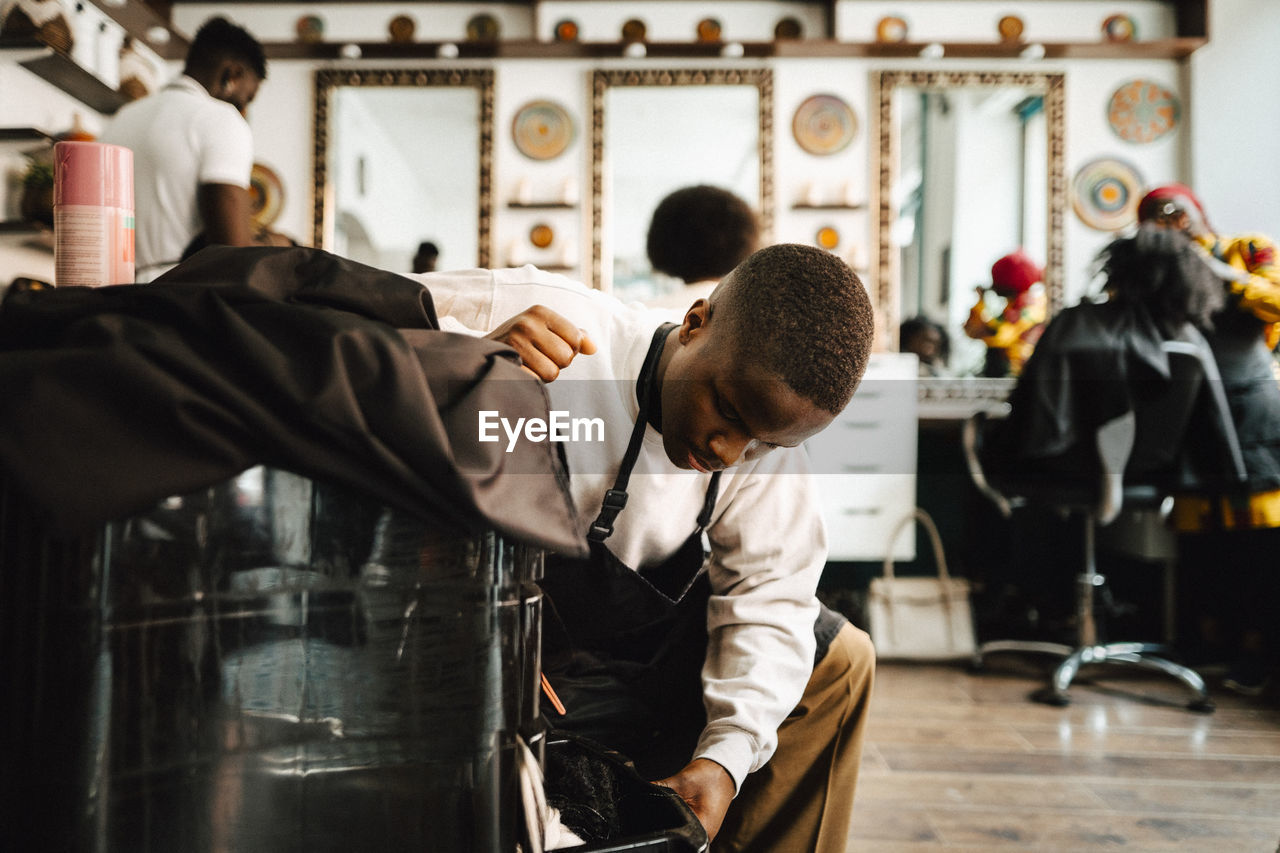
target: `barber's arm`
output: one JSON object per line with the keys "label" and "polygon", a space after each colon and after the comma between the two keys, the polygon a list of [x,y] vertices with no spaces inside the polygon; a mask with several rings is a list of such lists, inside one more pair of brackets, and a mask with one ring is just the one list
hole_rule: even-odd
{"label": "barber's arm", "polygon": [[814,625],[818,612],[815,590],[827,555],[826,539],[816,496],[808,477],[808,460],[802,448],[775,451],[752,464],[755,470],[721,496],[723,505],[708,532],[713,551],[707,567],[713,591],[708,604],[708,649],[702,676],[707,723],[699,739],[694,761],[666,783],[680,792],[682,786],[696,786],[697,800],[683,794],[711,834],[719,827],[729,803],[748,773],[758,770],[776,751],[778,728],[800,700],[813,669],[815,649]]}
{"label": "barber's arm", "polygon": [[208,245],[249,246],[256,243],[251,223],[250,198],[247,190],[239,186],[217,183],[199,184],[197,192],[197,204],[204,226],[204,234]]}
{"label": "barber's arm", "polygon": [[1231,290],[1240,296],[1240,308],[1250,312],[1266,323],[1280,322],[1280,268],[1277,264],[1276,245],[1269,239],[1260,235],[1244,235],[1231,241],[1225,254],[1225,262],[1219,262],[1232,273],[1221,277],[1231,282]]}

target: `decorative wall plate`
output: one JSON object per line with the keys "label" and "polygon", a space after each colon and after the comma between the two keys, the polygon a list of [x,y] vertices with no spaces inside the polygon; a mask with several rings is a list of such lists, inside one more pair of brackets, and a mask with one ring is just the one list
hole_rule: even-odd
{"label": "decorative wall plate", "polygon": [[389,40],[394,43],[408,43],[413,41],[416,25],[415,20],[407,15],[397,15],[391,19],[388,25]]}
{"label": "decorative wall plate", "polygon": [[1136,23],[1130,16],[1122,14],[1113,14],[1104,19],[1101,26],[1103,35],[1106,40],[1112,42],[1127,42],[1133,40],[1136,36]]}
{"label": "decorative wall plate", "polygon": [[561,42],[570,42],[577,41],[579,37],[579,26],[577,22],[571,19],[563,19],[555,24],[554,32],[555,40]]}
{"label": "decorative wall plate", "polygon": [[1071,186],[1073,210],[1085,225],[1100,231],[1114,232],[1132,225],[1137,220],[1137,206],[1145,185],[1142,177],[1135,167],[1122,159],[1108,157],[1095,159],[1084,164],[1076,173]]}
{"label": "decorative wall plate", "polygon": [[500,26],[496,17],[487,13],[475,14],[468,21],[466,27],[466,36],[469,41],[497,41],[500,31]]}
{"label": "decorative wall plate", "polygon": [[830,226],[824,226],[817,231],[815,237],[815,244],[821,248],[828,250],[833,250],[839,245],[840,237],[838,230]]}
{"label": "decorative wall plate", "polygon": [[282,209],[284,192],[281,180],[272,169],[260,163],[254,163],[251,170],[249,191],[251,219],[258,225],[264,227],[270,226],[278,217]]}
{"label": "decorative wall plate", "polygon": [[1153,81],[1141,79],[1136,79],[1122,85],[1115,90],[1109,102],[1107,116],[1111,128],[1120,138],[1137,143],[1148,143],[1163,137],[1175,128],[1180,118],[1180,103],[1176,95]]}
{"label": "decorative wall plate", "polygon": [[879,20],[876,30],[876,41],[884,43],[894,43],[906,41],[908,32],[908,24],[902,17],[886,16]]}
{"label": "decorative wall plate", "polygon": [[554,240],[554,231],[552,227],[544,223],[534,224],[529,233],[530,243],[537,248],[546,248],[550,246]]}
{"label": "decorative wall plate", "polygon": [[713,18],[704,18],[697,23],[696,30],[697,41],[706,43],[709,42],[718,42],[721,38],[722,28],[720,22]]}
{"label": "decorative wall plate", "polygon": [[774,38],[779,40],[796,39],[802,38],[803,30],[801,23],[796,17],[788,16],[780,19],[776,24],[774,30]]}
{"label": "decorative wall plate", "polygon": [[318,15],[303,15],[295,21],[295,30],[298,40],[305,43],[316,43],[322,41],[324,36],[324,22]]}
{"label": "decorative wall plate", "polygon": [[858,127],[857,119],[851,107],[842,99],[834,95],[818,94],[808,98],[800,104],[793,117],[792,127],[793,135],[800,147],[808,153],[819,155],[833,154],[846,148],[855,137]]}
{"label": "decorative wall plate", "polygon": [[552,159],[563,153],[572,141],[574,134],[572,119],[564,108],[552,101],[538,100],[527,103],[518,110],[513,120],[512,132],[515,145],[520,152],[531,159],[542,160]]}
{"label": "decorative wall plate", "polygon": [[1021,18],[1015,15],[1005,15],[999,19],[996,27],[1002,41],[1011,42],[1020,41],[1024,30],[1024,24]]}
{"label": "decorative wall plate", "polygon": [[644,21],[634,18],[624,22],[621,29],[621,37],[623,42],[643,42],[647,34],[647,26]]}

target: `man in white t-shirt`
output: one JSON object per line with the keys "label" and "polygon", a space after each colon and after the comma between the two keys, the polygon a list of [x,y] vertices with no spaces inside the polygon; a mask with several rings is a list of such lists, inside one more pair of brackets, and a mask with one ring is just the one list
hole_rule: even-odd
{"label": "man in white t-shirt", "polygon": [[[846,848],[875,656],[866,634],[820,606],[814,595],[827,555],[823,524],[802,443],[830,423],[850,398],[864,371],[873,335],[872,309],[863,285],[841,260],[813,246],[781,245],[761,249],[725,277],[709,299],[699,299],[682,315],[619,301],[575,282],[531,268],[421,274],[445,330],[485,334],[515,347],[527,369],[545,380],[553,417],[559,412],[572,494],[593,557],[582,562],[549,555],[544,580],[543,668],[568,713],[548,710],[551,725],[598,740],[632,757],[641,773],[674,789],[690,804],[720,851],[793,851],[842,853]],[[497,412],[477,428],[481,440],[516,440]]]}
{"label": "man in white t-shirt", "polygon": [[256,243],[251,221],[249,187],[254,154],[252,135],[244,114],[266,76],[266,59],[260,43],[244,29],[218,16],[201,25],[188,51],[183,75],[152,95],[123,106],[107,125],[100,140],[130,148],[134,154],[136,280],[150,281],[180,261],[185,250],[199,234],[206,243],[242,246]]}

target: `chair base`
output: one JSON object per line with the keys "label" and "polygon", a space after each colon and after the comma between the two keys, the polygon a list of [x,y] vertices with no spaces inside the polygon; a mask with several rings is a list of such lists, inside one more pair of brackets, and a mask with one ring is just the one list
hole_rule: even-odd
{"label": "chair base", "polygon": [[1128,642],[1073,647],[1057,643],[1030,641],[1006,640],[985,643],[979,646],[972,660],[972,668],[981,670],[985,654],[1004,652],[1049,654],[1064,657],[1050,678],[1048,685],[1033,693],[1033,699],[1059,707],[1070,704],[1068,689],[1084,665],[1125,664],[1163,673],[1180,680],[1194,693],[1194,698],[1185,706],[1190,710],[1201,713],[1211,713],[1215,708],[1202,677],[1193,670],[1162,657],[1167,648],[1159,644]]}

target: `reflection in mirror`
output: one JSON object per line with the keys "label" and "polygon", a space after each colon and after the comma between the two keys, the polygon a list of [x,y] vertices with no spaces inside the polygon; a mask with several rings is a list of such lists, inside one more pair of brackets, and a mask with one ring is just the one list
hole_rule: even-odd
{"label": "reflection in mirror", "polygon": [[593,284],[624,299],[643,300],[682,285],[651,271],[646,254],[646,236],[652,212],[667,194],[682,187],[704,183],[730,190],[757,209],[764,243],[771,228],[772,194],[772,77],[769,69],[595,71],[593,83]]}
{"label": "reflection in mirror", "polygon": [[493,72],[486,69],[451,70],[423,69],[325,70],[315,74],[314,245],[349,258],[394,272],[408,272],[419,243],[430,240],[440,248],[439,270],[489,266],[493,90]]}
{"label": "reflection in mirror", "polygon": [[878,302],[892,331],[902,318],[921,314],[943,325],[951,341],[950,371],[959,374],[976,374],[983,361],[986,346],[965,336],[962,326],[977,298],[976,287],[989,286],[992,263],[1020,247],[1045,268],[1044,282],[1050,315],[1061,306],[1065,186],[1063,174],[1063,76],[1055,73],[885,72],[880,75],[879,276]]}

